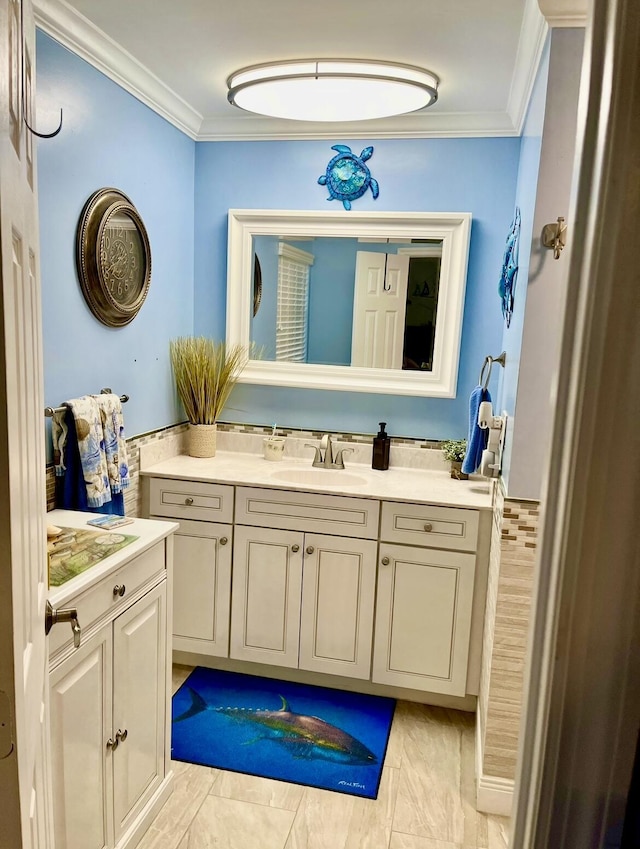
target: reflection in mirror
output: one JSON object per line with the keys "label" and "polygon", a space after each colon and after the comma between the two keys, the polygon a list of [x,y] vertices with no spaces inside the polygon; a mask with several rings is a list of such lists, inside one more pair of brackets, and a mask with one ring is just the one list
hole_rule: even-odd
{"label": "reflection in mirror", "polygon": [[[259,360],[250,360],[239,380],[249,383],[436,397],[455,397],[471,219],[470,213],[412,213],[280,211],[276,210],[230,210],[227,297],[227,342],[255,346],[263,352]],[[260,310],[255,312],[255,266],[261,267]]]}
{"label": "reflection in mirror", "polygon": [[265,270],[262,276],[262,311],[251,323],[251,338],[263,351],[263,359],[332,365],[431,370],[432,366],[442,249],[442,240],[373,241],[369,239],[316,237],[304,240],[274,236],[253,237],[253,250]]}

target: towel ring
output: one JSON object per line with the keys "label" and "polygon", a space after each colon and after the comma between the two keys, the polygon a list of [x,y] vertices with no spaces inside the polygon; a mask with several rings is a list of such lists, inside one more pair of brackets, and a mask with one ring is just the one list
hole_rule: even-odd
{"label": "towel ring", "polygon": [[[478,383],[482,388],[483,390],[487,390],[492,370],[492,366],[494,362],[499,363],[504,369],[506,361],[506,352],[503,351],[500,356],[496,357],[486,356],[481,370]],[[487,370],[486,378],[485,375],[485,370]]]}

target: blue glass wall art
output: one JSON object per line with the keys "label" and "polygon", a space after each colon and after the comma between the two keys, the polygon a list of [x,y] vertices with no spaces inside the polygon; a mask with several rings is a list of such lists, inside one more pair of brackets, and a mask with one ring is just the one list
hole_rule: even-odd
{"label": "blue glass wall art", "polygon": [[339,144],[331,146],[337,153],[328,163],[325,173],[318,178],[319,185],[326,185],[329,191],[328,201],[340,200],[346,210],[351,210],[351,201],[359,199],[370,187],[375,200],[379,194],[379,184],[371,175],[370,171],[365,162],[371,158],[374,148],[370,146],[363,149],[359,156],[355,155],[348,146]]}
{"label": "blue glass wall art", "polygon": [[514,218],[507,237],[505,250],[498,291],[501,301],[502,313],[508,327],[510,326],[514,303],[514,297],[518,267],[519,240],[521,221],[520,209],[516,206]]}

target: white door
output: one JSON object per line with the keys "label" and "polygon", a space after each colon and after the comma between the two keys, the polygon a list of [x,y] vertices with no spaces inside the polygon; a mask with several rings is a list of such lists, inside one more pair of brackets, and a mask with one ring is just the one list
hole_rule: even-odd
{"label": "white door", "polygon": [[370,676],[376,573],[377,541],[345,538],[310,533],[305,535],[305,542],[299,664],[302,669],[368,680]]}
{"label": "white door", "polygon": [[231,586],[231,552],[232,526],[218,523],[182,520],[174,538],[173,632],[173,650],[193,652],[210,656],[228,657]]}
{"label": "white door", "polygon": [[376,604],[375,637],[372,682],[460,696],[465,696],[472,609],[475,566],[475,554],[381,543],[379,552],[378,595]]}
{"label": "white door", "polygon": [[409,263],[409,256],[374,252],[358,251],[356,261],[351,366],[358,366],[402,369],[406,304]]}
{"label": "white door", "polygon": [[112,626],[110,622],[98,631],[52,671],[50,681],[51,702],[50,713],[55,841],[57,849],[103,849],[114,846],[112,798],[112,753],[105,744],[112,734]]}
{"label": "white door", "polygon": [[7,0],[0,7],[0,181],[0,381],[6,381],[0,412],[0,531],[0,593],[4,610],[0,622],[0,781],[3,803],[0,844],[15,849],[43,849],[50,846],[51,822],[47,728],[48,703],[44,619],[47,583],[45,524],[45,475],[40,297],[39,285],[36,181],[33,138],[22,122],[21,71],[24,60],[26,115],[33,124],[32,96],[34,75],[35,37],[31,0],[22,0],[24,19],[24,51],[20,39],[20,2]]}
{"label": "white door", "polygon": [[302,574],[302,557],[303,533],[272,529],[235,526],[230,655],[232,658],[293,668],[298,668],[298,659]]}

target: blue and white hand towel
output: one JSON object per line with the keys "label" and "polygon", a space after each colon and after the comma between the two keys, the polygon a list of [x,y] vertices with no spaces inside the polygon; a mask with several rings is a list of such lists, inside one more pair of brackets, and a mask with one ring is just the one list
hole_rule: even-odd
{"label": "blue and white hand towel", "polygon": [[111,492],[104,443],[103,431],[100,410],[94,396],[83,396],[66,402],[72,411],[76,430],[78,447],[87,496],[87,503],[89,507],[100,507],[111,500]]}
{"label": "blue and white hand towel", "polygon": [[114,495],[119,494],[124,488],[128,487],[130,482],[123,419],[122,406],[119,396],[112,393],[104,393],[93,396],[99,408],[103,434],[105,456],[110,489]]}
{"label": "blue and white hand towel", "polygon": [[472,474],[479,468],[483,451],[487,447],[489,429],[481,429],[478,424],[478,416],[480,404],[486,401],[491,402],[491,397],[488,390],[479,385],[471,392],[469,408],[469,431],[466,454],[462,464],[462,473],[467,474]]}

